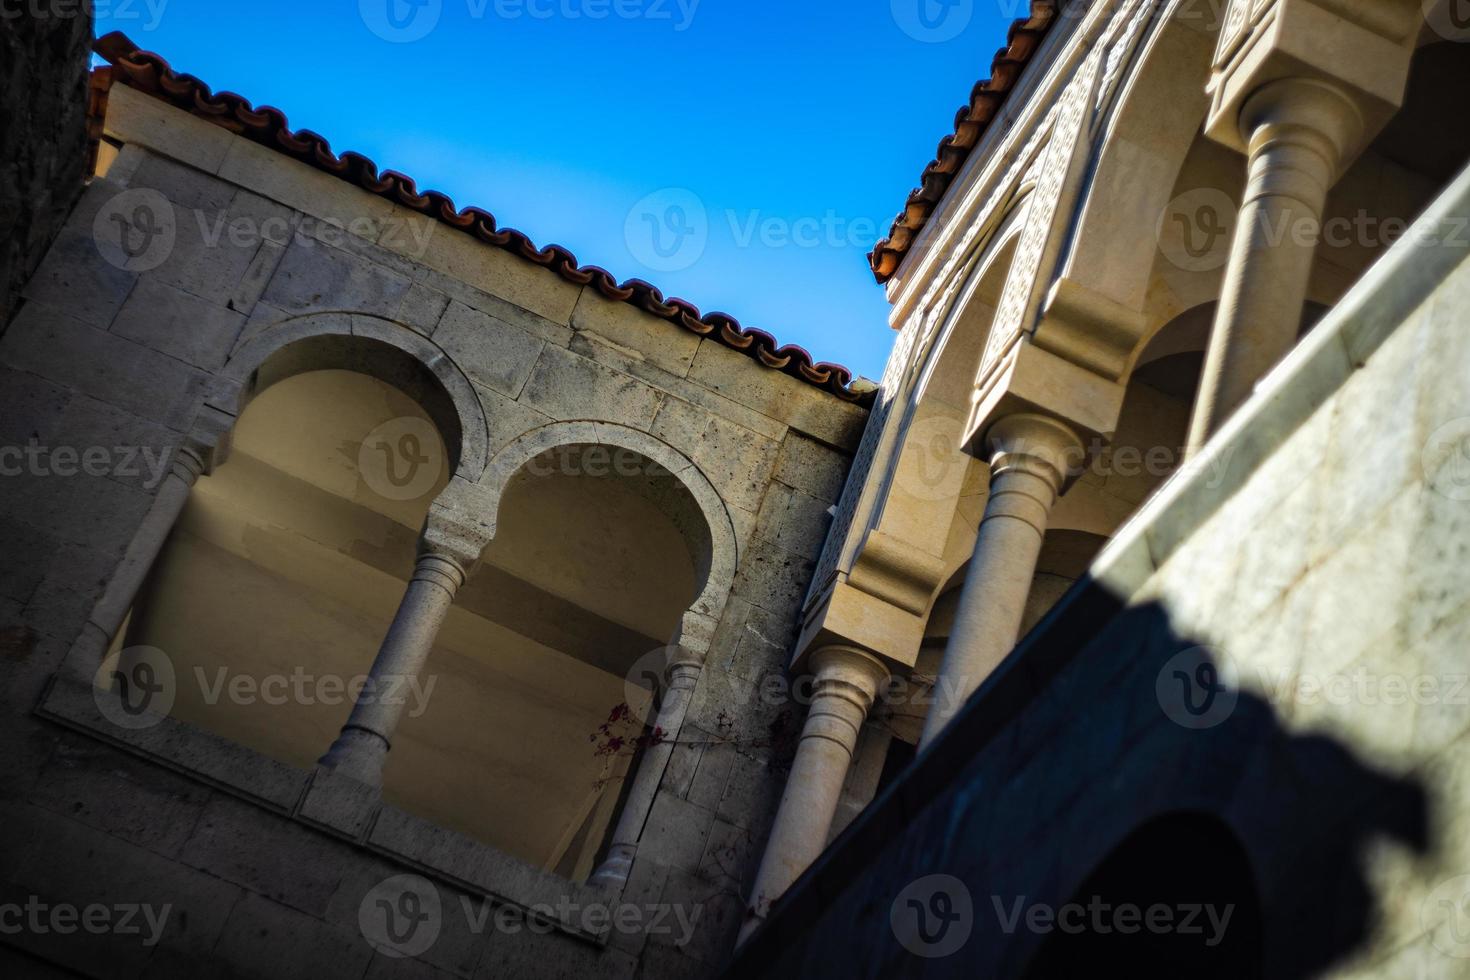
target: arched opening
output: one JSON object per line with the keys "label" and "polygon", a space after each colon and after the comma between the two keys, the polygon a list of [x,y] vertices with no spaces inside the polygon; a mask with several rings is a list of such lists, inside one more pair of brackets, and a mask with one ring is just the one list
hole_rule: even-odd
{"label": "arched opening", "polygon": [[1233,832],[1215,817],[1185,812],[1158,818],[1136,830],[1113,850],[1055,913],[1055,922],[1024,974],[1030,980],[1070,980],[1102,971],[1136,980],[1250,980],[1263,976],[1263,940],[1260,902],[1248,855]]}
{"label": "arched opening", "polygon": [[[198,482],[116,645],[156,647],[170,659],[178,685],[170,716],[298,768],[310,769],[333,742],[369,670],[414,569],[418,538],[431,504],[450,480],[460,439],[455,402],[426,369],[410,370],[388,345],[335,337],[289,344],[252,371],[227,461]],[[383,775],[384,801],[540,867],[580,880],[590,873],[613,820],[642,726],[637,713],[611,721],[612,710],[632,699],[624,677],[639,658],[670,643],[710,578],[735,558],[714,547],[705,509],[679,476],[639,452],[570,444],[530,456],[498,490],[497,534],[457,595],[417,684],[412,687]]]}

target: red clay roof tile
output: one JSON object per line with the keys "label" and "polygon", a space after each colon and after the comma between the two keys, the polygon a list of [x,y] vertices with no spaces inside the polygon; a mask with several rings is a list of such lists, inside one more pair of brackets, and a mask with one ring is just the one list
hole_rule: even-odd
{"label": "red clay roof tile", "polygon": [[[742,326],[736,318],[721,312],[702,313],[695,305],[678,298],[665,298],[658,287],[634,277],[619,284],[609,272],[597,266],[580,266],[574,254],[560,245],[536,246],[528,236],[514,229],[499,227],[493,215],[477,207],[458,209],[449,197],[435,190],[420,191],[412,178],[392,170],[379,171],[373,160],[355,152],[334,153],[325,138],[308,130],[291,130],[283,113],[269,106],[256,107],[238,94],[213,91],[198,78],[175,71],[162,56],[142,50],[120,31],[99,38],[93,48],[112,67],[96,69],[92,82],[93,98],[104,97],[109,85],[119,82],[204,118],[242,136],[314,166],[401,205],[424,214],[553,271],[570,282],[591,286],[608,299],[626,302],[692,332],[743,353],[767,367],[792,376],[850,402],[870,406],[874,393],[871,388],[854,388],[852,374],[845,366],[813,360],[807,351],[795,345],[781,345],[766,331]],[[93,119],[100,118],[106,107],[94,104]]]}
{"label": "red clay roof tile", "polygon": [[1029,16],[1014,21],[1009,28],[1007,43],[993,58],[990,77],[975,83],[968,102],[956,113],[954,133],[940,140],[935,159],[926,166],[921,177],[921,185],[909,194],[904,208],[894,220],[887,237],[878,242],[867,258],[879,284],[891,278],[959,171],[1001,107],[1049,28],[1057,18],[1059,0],[1030,0]]}

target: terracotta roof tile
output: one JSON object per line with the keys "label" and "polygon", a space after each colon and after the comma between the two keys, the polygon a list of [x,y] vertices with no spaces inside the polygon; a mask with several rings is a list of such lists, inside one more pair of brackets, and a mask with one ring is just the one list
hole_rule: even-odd
{"label": "terracotta roof tile", "polygon": [[[748,355],[766,367],[783,372],[845,400],[869,406],[874,392],[866,386],[855,388],[850,370],[840,365],[816,361],[800,346],[779,344],[770,333],[742,325],[735,317],[719,312],[701,313],[697,306],[678,298],[666,298],[656,286],[637,278],[619,283],[602,267],[580,265],[572,252],[556,244],[539,247],[521,231],[500,227],[491,213],[477,207],[458,208],[448,196],[434,190],[420,191],[412,178],[392,170],[380,171],[374,161],[355,152],[333,153],[326,139],[308,130],[291,130],[283,113],[269,106],[256,107],[239,95],[225,91],[216,93],[196,77],[175,71],[163,57],[140,49],[123,33],[115,32],[98,39],[93,49],[112,66],[95,70],[92,81],[93,99],[103,98],[111,84],[121,83],[209,120],[237,134],[302,161],[403,206],[432,217],[490,244],[549,268],[568,281],[591,286],[607,298],[628,303],[701,336]],[[93,105],[93,117],[99,117],[103,107]]]}
{"label": "terracotta roof tile", "polygon": [[1029,16],[1014,21],[1009,28],[1007,43],[994,57],[989,78],[978,81],[971,91],[969,102],[957,111],[953,133],[940,140],[935,159],[924,168],[920,185],[909,194],[904,208],[894,220],[887,237],[878,242],[867,257],[878,283],[886,282],[894,274],[953,180],[1001,107],[1049,28],[1056,20],[1060,0],[1030,0]]}

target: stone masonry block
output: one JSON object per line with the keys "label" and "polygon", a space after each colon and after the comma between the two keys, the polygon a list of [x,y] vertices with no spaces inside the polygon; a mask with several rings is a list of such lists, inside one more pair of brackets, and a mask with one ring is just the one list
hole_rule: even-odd
{"label": "stone masonry block", "polygon": [[851,458],[799,433],[791,432],[782,442],[775,473],[775,478],[828,504],[836,502],[840,497],[852,462]]}
{"label": "stone masonry block", "polygon": [[518,397],[546,342],[528,335],[510,325],[452,300],[434,332],[434,339],[472,380],[514,399]]}
{"label": "stone masonry block", "polygon": [[756,533],[784,550],[815,563],[821,553],[832,518],[828,511],[829,505],[799,490],[793,489],[780,482],[772,482],[767,490],[758,519]]}
{"label": "stone masonry block", "polygon": [[431,268],[424,268],[417,280],[424,286],[444,294],[461,303],[519,328],[524,332],[558,346],[567,347],[574,333],[573,329],[564,322],[556,322],[497,295]]}
{"label": "stone masonry block", "polygon": [[[429,234],[399,234],[396,243],[383,239],[379,244],[396,250],[401,242],[413,242],[419,253],[412,256],[415,261],[477,289],[495,296],[556,324],[568,325],[582,288],[563,279],[550,269],[533,264],[511,253],[441,224],[434,223]],[[420,224],[430,220],[415,214],[409,221]]]}
{"label": "stone masonry block", "polygon": [[347,182],[247,140],[237,139],[231,141],[218,171],[220,177],[264,197],[316,218],[346,223],[357,217],[382,223],[393,213],[394,205]]}
{"label": "stone masonry block", "polygon": [[[432,945],[415,959],[450,976],[471,977],[481,957],[493,922],[493,906],[487,906],[484,899],[450,887],[439,881],[429,880],[440,901],[439,931]],[[338,887],[330,900],[324,920],[347,934],[360,930],[360,915],[365,905],[376,901],[381,894],[374,891],[390,879],[415,873],[402,866],[354,852],[342,862],[343,873]]]}
{"label": "stone masonry block", "polygon": [[110,264],[100,252],[90,228],[67,227],[58,235],[46,257],[22,292],[23,297],[34,302],[50,304],[60,311],[94,327],[107,327],[123,304],[138,278],[137,274]]}
{"label": "stone masonry block", "polygon": [[688,456],[705,474],[727,502],[750,511],[758,511],[776,462],[779,444],[680,399],[666,399],[653,426],[653,433]]}
{"label": "stone masonry block", "polygon": [[548,345],[543,349],[519,399],[523,404],[556,420],[592,419],[621,423],[643,431],[649,431],[664,395],[632,377],[613,371],[589,359],[560,348]]}
{"label": "stone masonry block", "polygon": [[208,212],[221,212],[228,206],[236,191],[235,187],[211,174],[155,153],[145,153],[129,182],[129,188],[146,188],[157,190],[174,203],[185,209]]}
{"label": "stone masonry block", "polygon": [[188,365],[119,336],[98,331],[52,307],[37,303],[27,304],[0,342],[0,362],[31,373],[179,431],[187,427],[206,388],[206,376]]}
{"label": "stone masonry block", "polygon": [[688,378],[827,444],[848,452],[855,451],[867,419],[867,410],[836,398],[794,378],[773,372],[744,355],[707,339],[702,341],[688,374]]}
{"label": "stone masonry block", "polygon": [[213,371],[222,368],[245,323],[245,316],[145,276],[133,291],[111,327],[113,333],[200,368]]}
{"label": "stone masonry block", "polygon": [[[241,894],[239,889],[212,876],[189,869],[173,859],[136,846],[46,810],[27,808],[13,812],[6,822],[7,832],[20,832],[17,820],[29,829],[29,843],[9,880],[15,885],[50,902],[89,905],[146,904],[154,909],[162,923],[161,940],[152,951],[154,957],[165,952],[196,956],[213,946],[229,913]],[[118,935],[106,952],[114,955],[125,949],[141,947],[149,926],[139,917],[145,935]]]}
{"label": "stone masonry block", "polygon": [[399,322],[426,336],[432,337],[451,300],[449,296],[421,283],[414,282],[404,297],[394,318]]}
{"label": "stone masonry block", "polygon": [[58,741],[50,763],[41,775],[29,799],[32,804],[63,815],[118,838],[173,859],[178,856],[212,793],[196,782],[87,737],[66,732]]}
{"label": "stone masonry block", "polygon": [[716,813],[719,819],[750,831],[758,836],[764,836],[775,814],[787,774],[785,769],[774,765],[769,757],[739,751],[732,763],[730,777]]}
{"label": "stone masonry block", "polygon": [[323,915],[341,877],[341,864],[347,853],[344,848],[315,831],[258,807],[218,794],[205,807],[178,859],[189,865],[314,916]]}
{"label": "stone masonry block", "polygon": [[712,811],[680,799],[666,791],[660,791],[655,800],[643,833],[640,854],[667,866],[693,871],[697,869],[705,847],[706,837],[715,817]]}
{"label": "stone masonry block", "polygon": [[207,958],[197,961],[198,975],[208,975],[207,967],[225,970],[249,963],[253,976],[277,978],[281,980],[318,980],[325,976],[361,976],[373,954],[372,948],[359,931],[335,928],[319,920],[257,895],[247,894],[233,909],[216,946]]}
{"label": "stone masonry block", "polygon": [[298,239],[288,249],[262,298],[265,303],[292,314],[338,310],[389,316],[395,312],[409,288],[410,280],[401,274],[373,264],[337,248],[315,241]]}
{"label": "stone masonry block", "polygon": [[781,621],[794,621],[813,570],[813,563],[790,553],[772,543],[758,538],[745,553],[735,580],[734,594],[771,614]]}
{"label": "stone masonry block", "polygon": [[584,290],[572,314],[571,325],[578,330],[593,333],[680,378],[686,375],[702,339],[677,325],[647,313],[629,304],[605,298],[594,290]]}
{"label": "stone masonry block", "polygon": [[118,84],[109,94],[108,110],[104,132],[123,143],[141,145],[211,173],[217,172],[231,145],[244,140],[205,120],[177,110],[143,93]]}

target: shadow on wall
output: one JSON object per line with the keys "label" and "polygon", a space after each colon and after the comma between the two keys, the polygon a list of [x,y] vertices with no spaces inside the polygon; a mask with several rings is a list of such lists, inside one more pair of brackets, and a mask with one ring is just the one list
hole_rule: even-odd
{"label": "shadow on wall", "polygon": [[1308,978],[1363,952],[1375,923],[1420,911],[1393,908],[1396,896],[1374,894],[1366,872],[1370,846],[1386,840],[1422,856],[1430,851],[1428,797],[1421,785],[1379,772],[1335,738],[1292,733],[1267,699],[1224,682],[1213,653],[1176,631],[1161,604],[1124,607],[1096,583],[1087,579],[1031,633],[938,741],[855,822],[774,909],[768,925],[741,952],[727,976],[1070,978],[1102,972],[1139,978]]}

